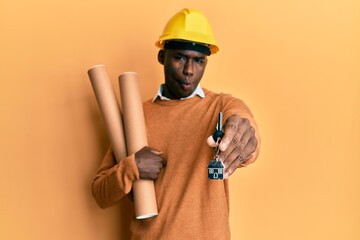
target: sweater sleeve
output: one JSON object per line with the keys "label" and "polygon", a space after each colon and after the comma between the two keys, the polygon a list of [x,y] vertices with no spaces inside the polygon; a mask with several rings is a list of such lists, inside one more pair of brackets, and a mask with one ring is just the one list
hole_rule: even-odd
{"label": "sweater sleeve", "polygon": [[120,160],[119,163],[116,163],[115,157],[111,146],[105,155],[99,168],[93,180],[92,185],[92,193],[98,205],[102,208],[106,208],[111,206],[115,204],[131,191],[132,187],[132,182],[139,179],[139,173],[136,164],[135,159],[135,155],[133,154]]}

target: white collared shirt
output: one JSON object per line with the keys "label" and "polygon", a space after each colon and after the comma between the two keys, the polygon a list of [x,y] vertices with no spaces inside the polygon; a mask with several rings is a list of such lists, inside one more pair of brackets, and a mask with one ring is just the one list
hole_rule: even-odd
{"label": "white collared shirt", "polygon": [[[197,95],[198,96],[202,98],[205,98],[205,95],[203,90],[200,85],[199,83],[198,85],[194,92],[189,96],[185,98],[180,98],[180,100],[183,100],[191,98]],[[152,101],[154,102],[158,97],[162,100],[173,100],[166,97],[162,95],[163,89],[165,84],[161,84],[159,88],[156,96],[154,97]]]}

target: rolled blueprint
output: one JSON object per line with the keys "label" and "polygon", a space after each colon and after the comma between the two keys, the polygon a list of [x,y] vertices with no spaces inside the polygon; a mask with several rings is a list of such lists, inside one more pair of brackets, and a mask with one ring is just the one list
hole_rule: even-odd
{"label": "rolled blueprint", "polygon": [[[133,154],[144,147],[148,145],[142,101],[139,90],[138,77],[136,73],[132,72],[125,72],[119,76],[119,81],[122,109],[125,128],[126,144],[128,155]],[[154,182],[150,180],[137,180],[133,182],[133,189],[135,209],[135,215],[137,219],[143,219],[153,217],[158,215],[156,199],[154,186]]]}
{"label": "rolled blueprint", "polygon": [[123,123],[119,106],[105,66],[103,65],[96,65],[88,70],[88,74],[100,109],[106,126],[107,131],[113,150],[117,163],[123,158],[127,156],[125,138],[124,136]]}

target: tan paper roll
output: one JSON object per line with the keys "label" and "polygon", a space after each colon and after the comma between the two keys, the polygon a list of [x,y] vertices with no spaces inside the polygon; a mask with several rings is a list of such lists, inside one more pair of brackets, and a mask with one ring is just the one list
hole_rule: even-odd
{"label": "tan paper roll", "polygon": [[123,158],[127,156],[125,138],[124,136],[123,123],[119,106],[105,66],[103,65],[96,65],[88,70],[88,74],[100,109],[106,126],[107,131],[114,153],[117,162]]}
{"label": "tan paper roll", "polygon": [[[133,72],[125,72],[119,76],[119,81],[122,109],[125,128],[126,144],[128,154],[132,154],[144,147],[148,145],[143,108],[139,87],[137,74]],[[135,209],[135,215],[137,219],[143,219],[153,217],[158,215],[158,213],[154,185],[153,181],[147,180],[138,180],[133,182],[133,189]]]}

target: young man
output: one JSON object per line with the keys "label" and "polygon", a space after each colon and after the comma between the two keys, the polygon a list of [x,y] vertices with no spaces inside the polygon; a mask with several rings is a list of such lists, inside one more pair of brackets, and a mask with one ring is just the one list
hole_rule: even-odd
{"label": "young man", "polygon": [[[170,19],[156,44],[160,49],[157,60],[164,66],[165,83],[161,85],[157,95],[143,104],[149,146],[123,159],[117,165],[111,147],[103,160],[102,164],[93,181],[93,194],[100,207],[107,207],[116,203],[123,197],[131,192],[133,180],[148,179],[154,180],[159,213],[156,217],[143,220],[133,220],[131,226],[132,238],[157,240],[196,239],[217,240],[230,239],[228,178],[239,168],[254,162],[258,155],[260,142],[257,126],[249,109],[242,101],[227,94],[218,94],[203,88],[199,85],[205,70],[209,56],[218,51],[210,26],[205,16],[200,11],[184,9]],[[208,164],[214,157],[214,149],[207,142],[214,132],[219,111],[223,113],[224,123],[223,127],[224,133],[219,145],[219,158],[225,165],[225,180],[208,180]]]}

